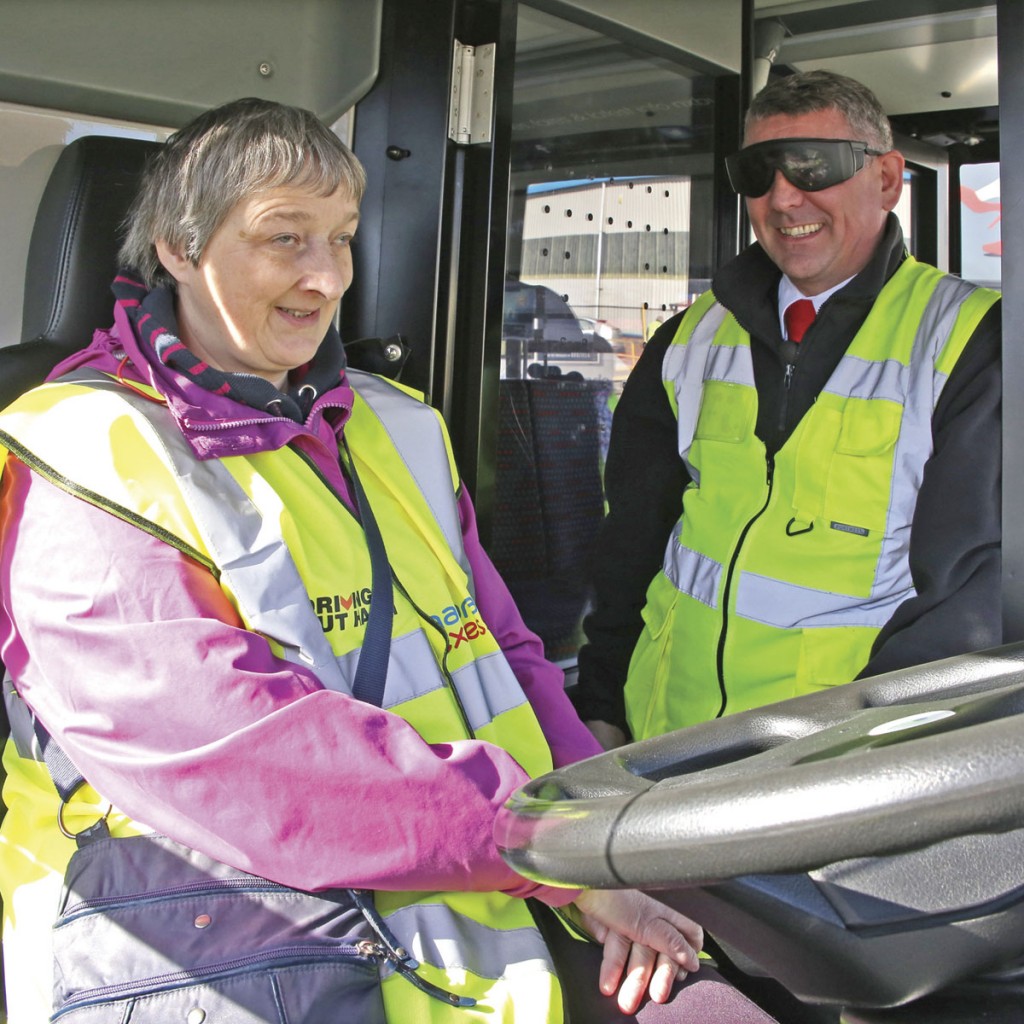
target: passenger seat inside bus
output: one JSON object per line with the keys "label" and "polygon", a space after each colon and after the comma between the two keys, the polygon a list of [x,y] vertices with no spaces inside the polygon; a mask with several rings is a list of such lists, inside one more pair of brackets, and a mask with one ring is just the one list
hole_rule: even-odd
{"label": "passenger seat inside bus", "polygon": [[505,379],[500,382],[495,504],[490,554],[513,596],[528,627],[541,637],[548,659],[561,663],[573,658],[582,641],[582,619],[588,605],[588,560],[592,555],[604,513],[602,473],[602,433],[606,431],[611,383],[605,379]]}

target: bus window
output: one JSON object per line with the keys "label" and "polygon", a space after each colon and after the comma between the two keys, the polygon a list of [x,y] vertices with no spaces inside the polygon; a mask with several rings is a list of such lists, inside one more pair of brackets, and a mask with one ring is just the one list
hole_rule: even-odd
{"label": "bus window", "polygon": [[604,512],[602,473],[614,407],[628,374],[652,333],[708,286],[711,271],[714,78],[521,4],[517,31],[495,499],[490,551],[530,626],[542,636],[548,657],[565,665],[574,662],[587,603],[586,568]]}
{"label": "bus window", "polygon": [[1000,169],[998,163],[961,164],[960,175],[961,273],[964,278],[975,283],[996,288],[1001,287],[1001,265],[1002,247],[1000,227],[1001,213],[1000,188]]}

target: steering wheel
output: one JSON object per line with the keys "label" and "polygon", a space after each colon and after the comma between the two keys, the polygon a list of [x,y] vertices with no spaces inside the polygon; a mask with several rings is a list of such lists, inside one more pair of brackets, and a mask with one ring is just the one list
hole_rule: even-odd
{"label": "steering wheel", "polygon": [[[566,886],[673,890],[666,899],[730,942],[804,997],[867,1006],[892,1005],[1024,954],[1024,643],[855,682],[627,746],[531,781],[510,800],[497,819],[495,837],[508,864],[530,879]],[[837,972],[806,963],[787,981],[792,956],[845,960]],[[1000,922],[983,933],[985,950],[966,919]],[[939,925],[953,925],[952,946],[944,954]],[[853,961],[860,963],[862,976],[850,982]]]}
{"label": "steering wheel", "polygon": [[498,817],[495,836],[506,860],[520,873],[540,881],[595,887],[675,887],[762,873],[799,871],[858,856],[881,856],[969,833],[998,832],[1024,826],[1024,718],[1024,643],[868,679],[700,725],[617,750],[531,781],[514,796]]}

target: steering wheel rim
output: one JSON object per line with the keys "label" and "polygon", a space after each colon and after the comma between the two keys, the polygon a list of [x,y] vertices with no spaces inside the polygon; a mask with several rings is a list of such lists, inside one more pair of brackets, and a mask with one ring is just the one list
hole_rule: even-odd
{"label": "steering wheel rim", "polygon": [[1024,690],[1024,643],[857,682],[625,747],[533,781],[512,797],[497,819],[494,836],[507,862],[522,875],[551,884],[596,887],[680,888],[751,875],[803,871],[848,858],[894,854],[965,834],[999,832],[1024,827]]}

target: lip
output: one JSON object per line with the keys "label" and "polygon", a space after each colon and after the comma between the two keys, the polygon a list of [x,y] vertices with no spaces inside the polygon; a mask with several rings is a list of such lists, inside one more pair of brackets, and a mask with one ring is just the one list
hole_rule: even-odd
{"label": "lip", "polygon": [[803,224],[780,225],[777,230],[782,237],[789,241],[798,241],[815,237],[822,231],[824,226],[821,221]]}
{"label": "lip", "polygon": [[319,309],[305,311],[290,307],[275,306],[277,314],[294,326],[299,327],[303,327],[313,325],[319,323]]}

